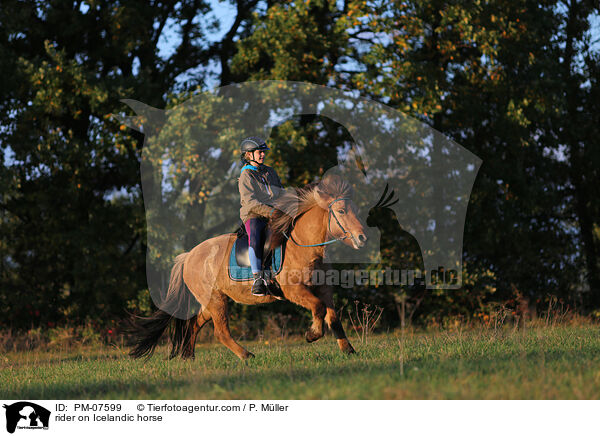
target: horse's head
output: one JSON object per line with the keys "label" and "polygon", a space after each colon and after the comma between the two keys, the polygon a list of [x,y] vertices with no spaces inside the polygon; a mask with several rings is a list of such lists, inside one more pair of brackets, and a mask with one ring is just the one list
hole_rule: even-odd
{"label": "horse's head", "polygon": [[352,190],[350,185],[338,176],[333,176],[325,179],[315,188],[314,193],[315,199],[318,205],[327,211],[327,219],[328,233],[332,238],[341,239],[343,243],[355,249],[359,249],[365,245],[367,239],[364,226],[358,216],[358,210],[352,199]]}

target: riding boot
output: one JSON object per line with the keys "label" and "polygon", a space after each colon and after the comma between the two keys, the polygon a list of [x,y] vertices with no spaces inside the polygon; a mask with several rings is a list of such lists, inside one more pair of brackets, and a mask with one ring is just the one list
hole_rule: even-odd
{"label": "riding boot", "polygon": [[267,288],[267,284],[264,277],[263,271],[257,273],[253,273],[254,281],[251,290],[252,295],[257,296],[265,296],[270,295]]}
{"label": "riding boot", "polygon": [[267,284],[268,292],[275,298],[280,300],[284,300],[285,298],[279,284],[275,279],[274,275],[271,269],[263,271],[265,279]]}

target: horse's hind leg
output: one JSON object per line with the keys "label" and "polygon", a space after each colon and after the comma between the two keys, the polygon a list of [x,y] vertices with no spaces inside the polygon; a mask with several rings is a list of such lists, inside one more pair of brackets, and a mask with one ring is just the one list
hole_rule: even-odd
{"label": "horse's hind leg", "polygon": [[182,351],[182,359],[194,359],[195,355],[195,345],[198,333],[207,322],[210,321],[211,317],[210,313],[204,308],[195,318],[197,319],[191,324],[188,339],[185,344]]}
{"label": "horse's hind leg", "polygon": [[354,349],[347,338],[343,327],[334,308],[333,293],[333,288],[325,286],[317,289],[316,293],[321,299],[325,303],[326,309],[325,321],[333,333],[337,341],[340,350],[348,354],[355,353]]}
{"label": "horse's hind leg", "polygon": [[250,357],[254,357],[254,355],[238,344],[231,336],[228,321],[228,308],[226,298],[224,295],[217,296],[214,293],[207,307],[211,314],[214,326],[214,333],[216,338],[224,345],[237,355],[241,359],[246,359]]}

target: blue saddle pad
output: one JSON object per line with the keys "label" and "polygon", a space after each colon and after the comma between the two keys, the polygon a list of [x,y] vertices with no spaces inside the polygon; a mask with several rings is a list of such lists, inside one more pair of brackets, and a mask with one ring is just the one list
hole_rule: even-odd
{"label": "blue saddle pad", "polygon": [[[236,251],[236,245],[238,241],[236,240],[232,246],[230,253],[228,269],[230,279],[236,281],[252,280],[253,276],[251,267],[244,266],[240,266],[237,261],[235,253]],[[278,246],[273,253],[271,263],[271,269],[276,276],[281,271],[282,263],[282,246]]]}

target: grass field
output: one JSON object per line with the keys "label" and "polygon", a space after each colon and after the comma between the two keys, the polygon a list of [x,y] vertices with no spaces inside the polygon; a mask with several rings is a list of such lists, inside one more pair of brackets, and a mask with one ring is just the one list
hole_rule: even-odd
{"label": "grass field", "polygon": [[166,347],[161,347],[149,361],[135,361],[127,358],[127,350],[116,346],[73,346],[43,351],[11,352],[0,355],[0,398],[9,399],[245,399],[587,399],[600,399],[600,327],[591,324],[582,326],[563,326],[497,330],[485,328],[434,332],[410,332],[372,336],[366,345],[354,339],[353,343],[359,354],[349,356],[341,355],[331,335],[311,345],[295,339],[243,343],[257,358],[242,363],[226,348],[216,343],[196,345],[196,361],[166,360]]}

